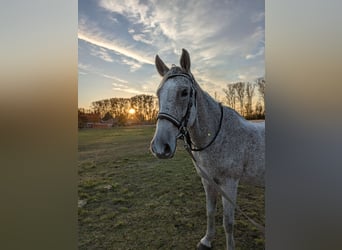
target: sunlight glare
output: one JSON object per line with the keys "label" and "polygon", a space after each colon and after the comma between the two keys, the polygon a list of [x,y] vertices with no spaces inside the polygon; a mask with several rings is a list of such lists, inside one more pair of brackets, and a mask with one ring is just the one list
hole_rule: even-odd
{"label": "sunlight glare", "polygon": [[131,108],[129,111],[129,114],[134,114],[135,113],[135,109]]}

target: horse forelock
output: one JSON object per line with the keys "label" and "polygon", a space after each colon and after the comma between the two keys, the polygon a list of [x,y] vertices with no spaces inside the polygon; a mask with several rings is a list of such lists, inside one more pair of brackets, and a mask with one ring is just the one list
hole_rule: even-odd
{"label": "horse forelock", "polygon": [[162,80],[157,89],[157,96],[158,94],[164,85],[164,84],[168,79],[171,75],[178,74],[188,74],[185,70],[180,67],[173,64],[169,71],[165,74]]}

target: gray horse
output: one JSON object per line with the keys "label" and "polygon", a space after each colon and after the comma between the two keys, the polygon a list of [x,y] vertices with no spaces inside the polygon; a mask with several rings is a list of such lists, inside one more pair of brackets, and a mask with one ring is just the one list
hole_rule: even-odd
{"label": "gray horse", "polygon": [[[155,61],[157,71],[163,78],[157,91],[159,102],[159,114],[155,133],[151,143],[151,151],[156,157],[164,159],[173,157],[175,152],[177,139],[181,137],[185,139],[192,155],[195,167],[202,180],[206,196],[207,220],[207,228],[205,236],[199,242],[198,249],[211,249],[215,233],[215,215],[217,198],[219,194],[214,186],[204,178],[198,166],[205,169],[206,173],[212,178],[231,199],[235,203],[237,195],[237,189],[240,180],[245,180],[264,187],[265,161],[265,123],[254,123],[247,121],[234,110],[223,106],[217,102],[207,93],[203,91],[194,78],[190,70],[191,63],[189,53],[183,48],[179,67],[174,65],[169,69],[157,55]],[[233,235],[234,213],[234,206],[226,199],[222,197],[224,215],[223,216],[223,225],[225,230],[227,249],[231,250],[235,249]]]}

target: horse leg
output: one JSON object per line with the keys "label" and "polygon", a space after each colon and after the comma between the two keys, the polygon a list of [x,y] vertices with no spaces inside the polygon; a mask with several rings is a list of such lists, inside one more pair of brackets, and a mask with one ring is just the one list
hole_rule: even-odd
{"label": "horse leg", "polygon": [[218,196],[217,192],[214,187],[210,186],[202,177],[202,183],[205,191],[206,197],[206,201],[207,221],[207,228],[206,235],[201,239],[199,244],[198,245],[198,250],[211,249],[212,246],[211,243],[214,238],[215,234],[215,216],[216,210],[217,196]]}
{"label": "horse leg", "polygon": [[[223,210],[223,225],[225,230],[227,250],[234,250],[235,248],[234,240],[233,235],[234,215],[235,209],[233,205],[227,200],[223,197],[222,196]],[[233,202],[236,203],[238,180],[230,179],[229,178],[223,186],[222,186],[224,191]]]}

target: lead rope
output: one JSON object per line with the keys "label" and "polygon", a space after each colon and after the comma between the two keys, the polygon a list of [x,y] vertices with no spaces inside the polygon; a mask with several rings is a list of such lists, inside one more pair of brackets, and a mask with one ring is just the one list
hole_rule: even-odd
{"label": "lead rope", "polygon": [[181,137],[184,141],[184,147],[189,154],[193,161],[196,167],[200,170],[201,174],[201,176],[213,186],[214,186],[217,192],[221,194],[224,198],[232,204],[235,209],[236,209],[246,218],[258,229],[262,232],[264,238],[265,236],[265,227],[248,216],[237,204],[233,202],[230,198],[222,189],[206,172],[203,168],[198,165],[197,164],[196,160],[193,155],[189,144],[188,143],[186,138],[187,132],[186,132],[185,136]]}

